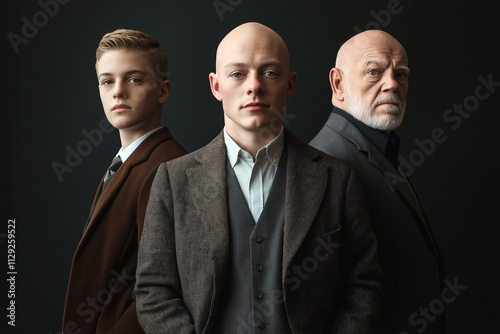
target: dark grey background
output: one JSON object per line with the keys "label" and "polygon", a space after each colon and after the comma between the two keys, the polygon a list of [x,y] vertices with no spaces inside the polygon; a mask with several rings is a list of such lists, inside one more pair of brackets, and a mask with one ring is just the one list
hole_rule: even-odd
{"label": "dark grey background", "polygon": [[[94,65],[96,47],[103,34],[118,28],[141,29],[159,39],[170,60],[169,78],[172,83],[171,97],[164,107],[164,124],[168,125],[178,141],[191,151],[205,145],[222,129],[223,119],[220,103],[210,94],[208,74],[214,70],[215,50],[220,39],[235,26],[248,21],[258,21],[276,30],[289,45],[292,67],[298,74],[297,90],[288,104],[288,127],[305,141],[310,141],[323,125],[331,109],[328,75],[339,45],[361,29],[380,27],[393,35],[407,48],[411,69],[407,116],[398,132],[402,138],[401,156],[419,163],[411,177],[436,227],[447,261],[447,279],[469,287],[448,307],[449,333],[496,333],[498,329],[499,271],[498,224],[499,113],[500,87],[493,87],[489,97],[470,108],[475,109],[455,128],[442,117],[454,104],[473,103],[480,76],[500,83],[498,43],[498,5],[493,1],[455,1],[444,4],[421,0],[347,1],[297,1],[219,0],[231,8],[220,17],[214,7],[214,1],[64,1],[44,22],[43,9],[37,1],[2,1],[1,18],[2,185],[2,227],[0,234],[2,285],[6,282],[6,227],[8,219],[16,219],[17,272],[16,291],[16,333],[59,333],[70,264],[96,189],[106,167],[120,146],[118,132],[103,134],[103,138],[60,182],[51,166],[55,161],[66,165],[67,146],[75,150],[86,138],[81,131],[97,129],[104,116],[98,93]],[[33,23],[34,15],[40,26],[15,54],[7,33],[22,35],[23,17]],[[438,128],[442,129],[447,137],[419,162],[415,140],[425,140]],[[1,317],[2,327],[6,326],[7,288],[1,285]],[[385,16],[388,5],[397,8],[397,13]]]}

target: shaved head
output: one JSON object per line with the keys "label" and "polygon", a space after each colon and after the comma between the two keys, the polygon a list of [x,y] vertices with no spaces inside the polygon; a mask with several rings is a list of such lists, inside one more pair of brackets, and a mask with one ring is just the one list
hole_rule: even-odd
{"label": "shaved head", "polygon": [[248,22],[237,27],[228,33],[219,44],[216,55],[216,72],[221,71],[221,66],[227,57],[236,50],[240,50],[253,52],[266,49],[273,53],[273,56],[278,56],[280,61],[289,69],[290,65],[288,49],[284,41],[275,31],[268,27],[259,23],[253,22]]}
{"label": "shaved head", "polygon": [[332,89],[332,104],[350,114],[354,117],[372,128],[387,131],[397,128],[401,123],[405,112],[409,70],[408,65],[408,60],[405,49],[396,39],[386,32],[378,30],[368,30],[354,36],[342,45],[338,52],[335,67],[330,72],[330,81]]}
{"label": "shaved head", "polygon": [[249,152],[255,157],[256,152],[278,135],[282,128],[282,119],[286,106],[286,102],[293,94],[295,88],[296,72],[290,72],[290,65],[288,49],[282,38],[270,28],[258,23],[251,22],[240,25],[228,33],[222,40],[217,48],[216,61],[216,72],[209,75],[211,89],[215,98],[223,103],[225,131],[240,147]]}
{"label": "shaved head", "polygon": [[376,49],[381,49],[387,52],[403,55],[407,62],[406,52],[403,46],[391,35],[381,30],[367,30],[356,35],[351,38],[342,45],[337,54],[335,67],[343,70],[344,71],[348,71],[353,62],[359,61],[364,53]]}

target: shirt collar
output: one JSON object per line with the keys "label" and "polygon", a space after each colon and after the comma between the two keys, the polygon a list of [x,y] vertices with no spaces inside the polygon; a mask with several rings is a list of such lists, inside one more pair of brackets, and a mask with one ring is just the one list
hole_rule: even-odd
{"label": "shirt collar", "polygon": [[145,139],[158,130],[162,128],[160,127],[157,128],[152,130],[148,132],[136,140],[124,149],[120,148],[120,149],[116,156],[120,156],[121,159],[123,163],[124,163],[135,150]]}
{"label": "shirt collar", "polygon": [[[284,128],[282,127],[280,131],[276,137],[265,146],[258,151],[256,157],[258,159],[263,156],[266,156],[273,165],[278,166],[284,147]],[[240,156],[244,157],[244,155],[250,156],[250,154],[239,147],[239,146],[227,133],[224,127],[224,137],[228,159],[233,168],[236,164]]]}
{"label": "shirt collar", "polygon": [[392,164],[396,166],[399,153],[400,137],[392,131],[388,133],[384,131],[372,128],[360,121],[355,118],[350,114],[341,109],[334,107],[332,112],[341,116],[348,120],[383,153],[386,157]]}

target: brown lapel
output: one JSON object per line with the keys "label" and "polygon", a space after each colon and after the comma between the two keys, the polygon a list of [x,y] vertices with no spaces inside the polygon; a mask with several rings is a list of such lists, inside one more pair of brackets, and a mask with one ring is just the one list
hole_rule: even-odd
{"label": "brown lapel", "polygon": [[[147,160],[154,149],[163,142],[172,138],[171,134],[168,128],[164,127],[152,134],[142,142],[119,169],[113,177],[98,203],[91,220],[83,236],[77,249],[77,252],[85,245],[94,232],[96,227],[96,223],[106,211],[108,207],[114,200],[123,183],[126,181],[131,171],[134,167]],[[95,202],[102,188],[103,181],[101,180],[94,203]]]}

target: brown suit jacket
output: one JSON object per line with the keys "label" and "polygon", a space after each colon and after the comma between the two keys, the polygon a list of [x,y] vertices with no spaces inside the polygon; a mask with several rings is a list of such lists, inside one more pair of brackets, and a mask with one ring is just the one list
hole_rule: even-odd
{"label": "brown suit jacket", "polygon": [[[138,323],[133,292],[137,259],[137,249],[150,187],[158,166],[163,162],[180,156],[186,153],[185,149],[174,140],[167,128],[162,128],[151,135],[142,143],[137,148],[123,164],[116,173],[103,194],[95,210],[91,220],[75,252],[71,268],[63,320],[63,334],[84,333],[143,333]],[[103,183],[101,179],[93,204],[97,202]]]}
{"label": "brown suit jacket", "polygon": [[[285,129],[285,140],[288,158],[287,165],[282,271],[282,290],[285,298],[276,298],[276,302],[285,303],[289,323],[293,333],[372,333],[375,327],[381,296],[381,271],[378,263],[375,238],[364,199],[353,171],[349,166],[326,155],[307,145]],[[210,333],[223,289],[230,249],[226,181],[226,151],[222,132],[216,139],[200,150],[160,166],[152,186],[139,252],[136,288],[138,318],[146,333]]]}

